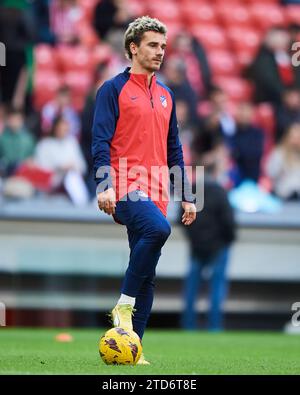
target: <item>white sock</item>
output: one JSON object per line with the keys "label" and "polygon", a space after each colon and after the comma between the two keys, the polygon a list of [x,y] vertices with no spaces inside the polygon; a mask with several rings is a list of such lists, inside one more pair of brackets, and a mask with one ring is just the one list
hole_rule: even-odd
{"label": "white sock", "polygon": [[118,299],[118,304],[129,304],[134,307],[136,298],[135,297],[131,297],[127,295],[123,294],[121,294],[119,301]]}

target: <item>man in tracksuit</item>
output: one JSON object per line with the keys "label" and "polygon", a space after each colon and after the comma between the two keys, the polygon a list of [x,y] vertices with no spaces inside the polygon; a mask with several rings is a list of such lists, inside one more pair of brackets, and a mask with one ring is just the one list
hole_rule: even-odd
{"label": "man in tracksuit", "polygon": [[[164,56],[166,45],[166,27],[156,19],[141,17],[130,23],[125,35],[125,48],[127,56],[133,63],[124,72],[105,82],[97,93],[93,127],[93,135],[92,150],[99,208],[113,217],[116,222],[125,225],[127,229],[130,251],[129,265],[123,282],[120,299],[112,312],[113,325],[133,330],[142,338],[152,308],[155,271],[162,249],[171,232],[170,224],[166,218],[169,195],[169,178],[174,181],[168,170],[175,166],[179,167],[182,180],[182,205],[184,212],[182,216],[182,224],[189,225],[196,219],[196,208],[191,195],[188,191],[189,184],[186,177],[181,144],[179,140],[173,93],[163,84],[157,80],[154,72],[159,70]],[[149,364],[142,354],[138,364]],[[168,178],[164,177],[166,167],[168,171]],[[163,172],[157,172],[158,166]]]}

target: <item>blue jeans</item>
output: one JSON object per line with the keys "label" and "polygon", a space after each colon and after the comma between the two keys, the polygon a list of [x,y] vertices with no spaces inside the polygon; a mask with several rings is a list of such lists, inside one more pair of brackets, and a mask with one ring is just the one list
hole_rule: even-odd
{"label": "blue jeans", "polygon": [[136,297],[135,307],[136,311],[133,317],[133,330],[142,338],[151,310],[153,302],[155,270],[163,247],[171,232],[170,224],[158,208],[149,197],[139,197],[138,192],[134,191],[129,194],[135,200],[133,201],[128,198],[126,201],[122,199],[116,203],[115,218],[127,227],[127,231],[130,251],[129,263],[122,286],[121,293],[125,294],[132,297]]}
{"label": "blue jeans", "polygon": [[203,269],[204,267],[211,271],[209,281],[210,279],[210,307],[208,313],[208,329],[214,331],[223,330],[223,324],[222,303],[225,299],[227,294],[227,288],[226,269],[228,261],[229,252],[229,248],[225,247],[218,252],[217,255],[208,262],[204,262],[192,256],[190,258],[189,267],[189,271],[185,280],[183,296],[184,298],[184,310],[181,319],[181,324],[184,329],[188,329],[190,330],[197,329],[197,319],[196,304],[200,288],[203,281]]}

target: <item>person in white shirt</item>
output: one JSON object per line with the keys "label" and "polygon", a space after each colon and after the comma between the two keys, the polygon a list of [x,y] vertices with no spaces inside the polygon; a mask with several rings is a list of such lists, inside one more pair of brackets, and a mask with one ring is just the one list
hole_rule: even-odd
{"label": "person in white shirt", "polygon": [[79,205],[87,204],[88,196],[87,189],[83,180],[83,176],[87,169],[86,163],[82,153],[77,139],[69,134],[69,123],[64,117],[60,116],[55,119],[50,136],[42,139],[36,146],[35,159],[35,163],[42,168],[53,172],[53,190],[63,186],[74,204]]}
{"label": "person in white shirt", "polygon": [[281,142],[273,151],[270,156],[267,163],[266,170],[273,183],[273,190],[277,196],[285,200],[300,200],[300,122],[291,124]]}

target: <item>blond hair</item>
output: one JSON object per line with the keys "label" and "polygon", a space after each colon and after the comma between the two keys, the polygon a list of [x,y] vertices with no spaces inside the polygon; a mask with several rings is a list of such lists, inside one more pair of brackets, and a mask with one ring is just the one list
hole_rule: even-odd
{"label": "blond hair", "polygon": [[164,35],[168,34],[166,26],[157,19],[156,18],[152,18],[148,16],[143,16],[136,19],[130,23],[125,33],[124,38],[124,45],[126,52],[127,58],[132,59],[132,54],[130,50],[130,45],[133,41],[138,47],[142,39],[144,33],[148,31],[152,31],[160,33]]}

